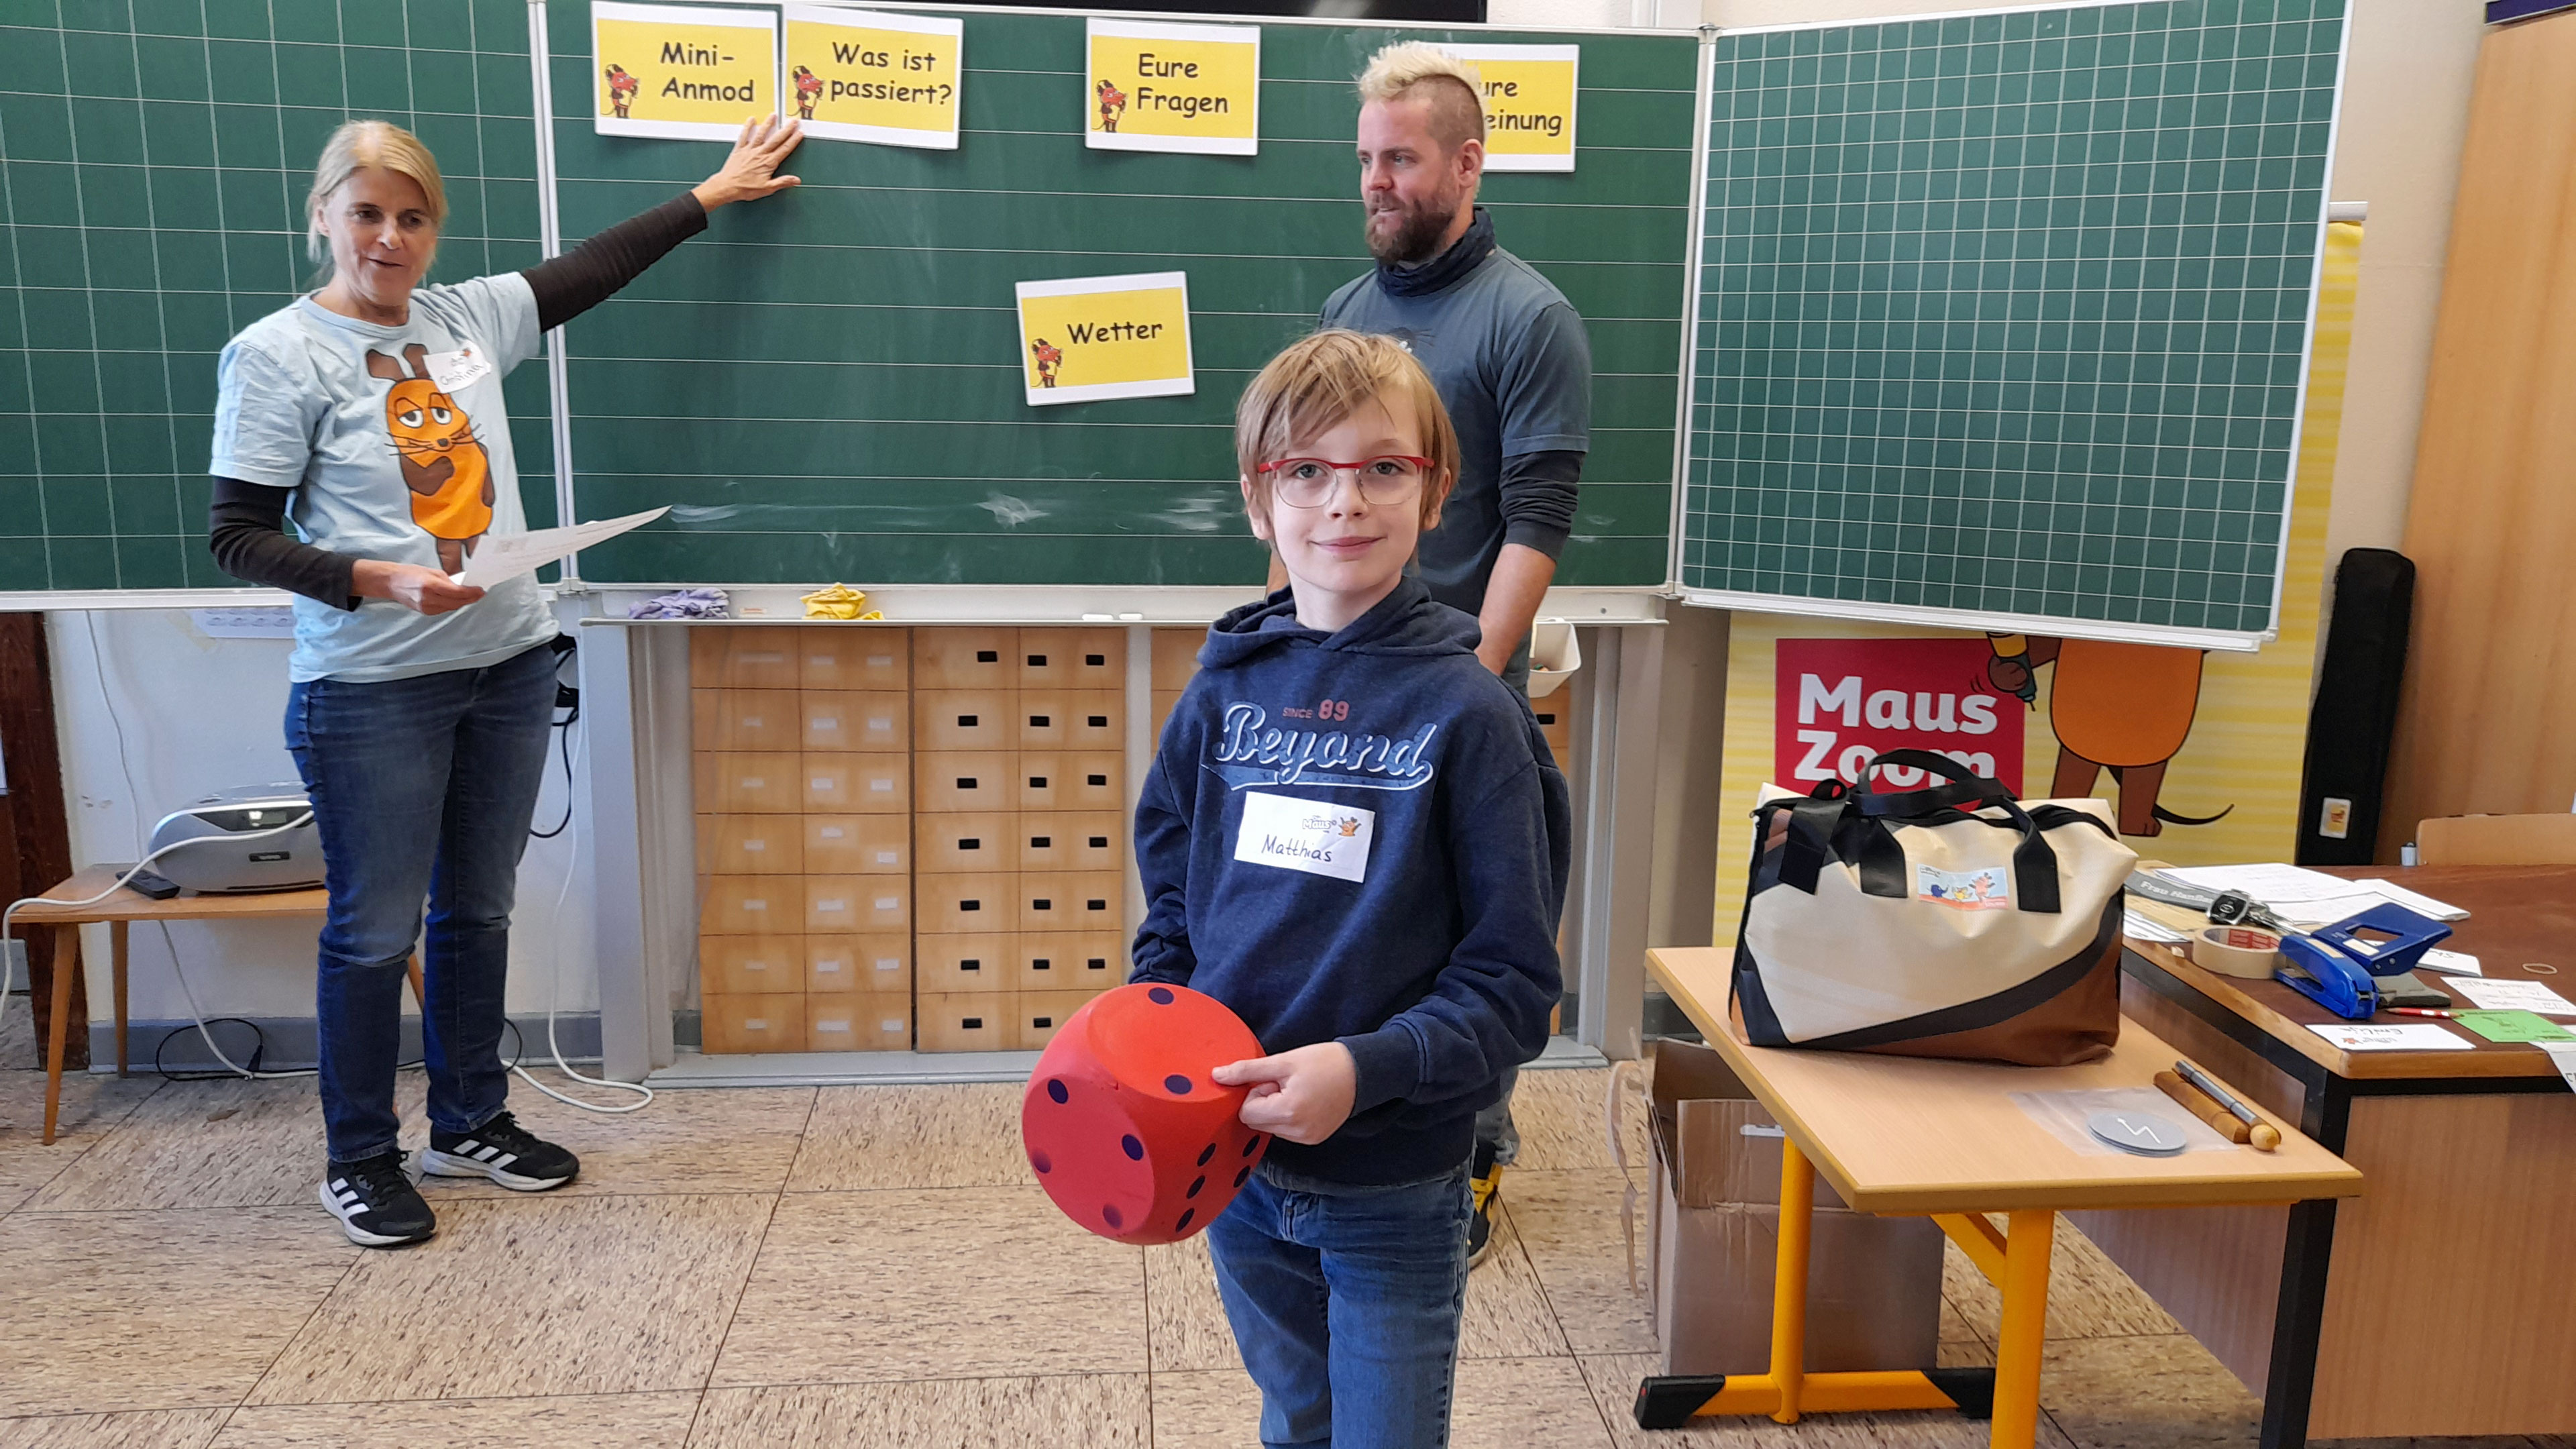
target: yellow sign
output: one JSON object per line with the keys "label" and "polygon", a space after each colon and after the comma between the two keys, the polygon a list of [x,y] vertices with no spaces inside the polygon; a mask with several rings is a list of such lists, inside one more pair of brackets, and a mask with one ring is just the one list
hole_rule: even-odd
{"label": "yellow sign", "polygon": [[780,89],[808,134],[823,138],[952,150],[958,146],[963,22],[953,18],[791,5],[785,7],[784,77]]}
{"label": "yellow sign", "polygon": [[1086,141],[1088,148],[1249,156],[1257,153],[1260,29],[1256,26],[1177,24],[1092,18],[1087,22]]}
{"label": "yellow sign", "polygon": [[748,117],[776,115],[776,12],[600,2],[592,5],[595,130],[600,134],[732,141]]}
{"label": "yellow sign", "polygon": [[1031,406],[1194,393],[1186,273],[1167,272],[1019,283],[1016,287],[1026,399]]}
{"label": "yellow sign", "polygon": [[1482,81],[1487,126],[1486,171],[1572,172],[1575,168],[1579,46],[1459,45],[1445,48],[1476,66]]}

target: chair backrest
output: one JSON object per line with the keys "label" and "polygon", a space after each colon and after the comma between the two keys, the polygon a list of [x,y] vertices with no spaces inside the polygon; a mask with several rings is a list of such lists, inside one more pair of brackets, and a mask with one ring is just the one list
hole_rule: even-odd
{"label": "chair backrest", "polygon": [[2519,865],[2576,864],[2576,814],[2528,814],[2524,815],[2476,815],[2422,819],[2416,837],[2419,865]]}

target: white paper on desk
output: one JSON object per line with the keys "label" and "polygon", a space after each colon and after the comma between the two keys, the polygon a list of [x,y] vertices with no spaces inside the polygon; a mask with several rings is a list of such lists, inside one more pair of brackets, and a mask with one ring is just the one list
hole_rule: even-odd
{"label": "white paper on desk", "polygon": [[2430,947],[2418,961],[2417,968],[2451,975],[2482,976],[2482,969],[2478,958],[2471,954]]}
{"label": "white paper on desk", "polygon": [[2310,1024],[2309,1029],[2333,1044],[2347,1051],[2402,1050],[2472,1050],[2474,1044],[2440,1025],[2427,1022],[2398,1025],[2375,1025],[2356,1023]]}
{"label": "white paper on desk", "polygon": [[2162,944],[2183,944],[2190,940],[2187,936],[2133,910],[2124,912],[2123,934],[2132,939]]}
{"label": "white paper on desk", "polygon": [[652,521],[669,512],[667,507],[610,519],[508,535],[486,535],[476,542],[463,570],[454,581],[467,586],[486,588],[519,576]]}
{"label": "white paper on desk", "polygon": [[2216,892],[2239,891],[2265,904],[2275,905],[2354,894],[2358,883],[2281,862],[2236,865],[2164,868],[2163,875]]}
{"label": "white paper on desk", "polygon": [[2576,1042],[2560,1042],[2534,1043],[2550,1055],[2553,1063],[2572,1089],[2576,1089]]}
{"label": "white paper on desk", "polygon": [[2478,1008],[2492,1010],[2525,1010],[2548,1016],[2576,1016],[2576,1005],[2543,983],[2518,979],[2494,979],[2481,977],[2458,979],[2446,983],[2449,989],[2467,998]]}
{"label": "white paper on desk", "polygon": [[2467,910],[2413,891],[2393,881],[2381,878],[2369,878],[2352,883],[2370,889],[2383,897],[2420,914],[2442,921],[2454,921],[2467,918],[2470,914]]}

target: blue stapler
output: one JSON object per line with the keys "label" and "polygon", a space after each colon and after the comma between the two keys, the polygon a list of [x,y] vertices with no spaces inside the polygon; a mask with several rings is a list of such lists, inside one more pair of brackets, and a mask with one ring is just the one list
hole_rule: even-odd
{"label": "blue stapler", "polygon": [[2381,997],[2377,978],[2402,978],[2418,964],[2427,950],[2452,935],[2452,928],[2394,903],[2385,903],[2310,933],[2284,935],[2280,949],[2287,964],[2275,971],[2275,978],[2345,1019],[2362,1020],[2376,1012]]}

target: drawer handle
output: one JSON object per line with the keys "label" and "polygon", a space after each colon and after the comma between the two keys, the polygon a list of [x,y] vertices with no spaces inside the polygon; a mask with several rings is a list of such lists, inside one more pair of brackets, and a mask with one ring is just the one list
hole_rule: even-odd
{"label": "drawer handle", "polygon": [[955,781],[955,787],[960,790],[972,790],[979,787],[975,777],[957,777]]}
{"label": "drawer handle", "polygon": [[1051,958],[1035,958],[1031,964],[1031,969],[1038,971],[1051,970]]}
{"label": "drawer handle", "polygon": [[1044,654],[1031,654],[1026,656],[1026,663],[1029,668],[1043,668],[1047,666],[1048,656]]}
{"label": "drawer handle", "polygon": [[1038,898],[1032,901],[1032,909],[1043,911],[1052,909],[1051,898]]}
{"label": "drawer handle", "polygon": [[1089,787],[1098,788],[1105,788],[1108,782],[1105,774],[1094,773],[1087,776],[1087,783]]}
{"label": "drawer handle", "polygon": [[979,1017],[967,1017],[962,1020],[960,1029],[969,1030],[980,1030],[983,1026],[983,1020]]}
{"label": "drawer handle", "polygon": [[962,714],[957,717],[957,725],[961,728],[976,728],[979,724],[979,716],[975,714]]}
{"label": "drawer handle", "polygon": [[1094,898],[1087,901],[1086,909],[1093,912],[1100,912],[1107,910],[1107,903],[1105,899]]}
{"label": "drawer handle", "polygon": [[1049,1016],[1033,1017],[1032,1028],[1042,1029],[1051,1028],[1053,1019]]}
{"label": "drawer handle", "polygon": [[1043,850],[1051,848],[1051,836],[1032,836],[1029,843],[1031,849]]}
{"label": "drawer handle", "polygon": [[1094,835],[1088,838],[1088,847],[1096,850],[1108,848],[1109,841],[1107,836]]}
{"label": "drawer handle", "polygon": [[964,851],[980,850],[980,839],[976,837],[966,837],[960,839],[957,844],[957,849]]}
{"label": "drawer handle", "polygon": [[1099,729],[1104,729],[1108,727],[1108,717],[1104,715],[1092,715],[1088,717],[1088,728]]}
{"label": "drawer handle", "polygon": [[1042,729],[1051,728],[1051,717],[1047,715],[1032,715],[1028,717],[1028,727]]}
{"label": "drawer handle", "polygon": [[994,650],[977,650],[975,660],[979,663],[993,663],[998,662],[998,652]]}
{"label": "drawer handle", "polygon": [[1087,962],[1087,969],[1096,970],[1106,970],[1106,958],[1089,958]]}
{"label": "drawer handle", "polygon": [[1048,787],[1047,777],[1041,776],[1033,776],[1028,779],[1029,788],[1036,789],[1044,789]]}
{"label": "drawer handle", "polygon": [[969,959],[961,962],[959,967],[960,971],[972,972],[980,970],[980,959]]}

